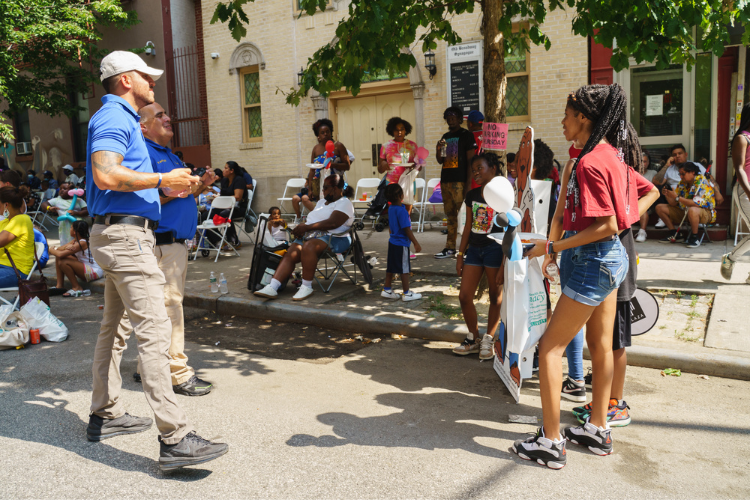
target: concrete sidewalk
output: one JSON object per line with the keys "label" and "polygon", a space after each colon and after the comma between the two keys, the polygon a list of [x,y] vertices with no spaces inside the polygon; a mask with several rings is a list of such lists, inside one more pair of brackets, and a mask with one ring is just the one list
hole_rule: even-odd
{"label": "concrete sidewalk", "polygon": [[[373,270],[374,282],[372,289],[361,282],[357,286],[341,274],[330,293],[323,293],[315,282],[315,293],[303,302],[291,302],[295,287],[290,284],[277,300],[267,300],[252,295],[247,289],[253,246],[244,234],[240,257],[223,253],[217,262],[200,256],[189,264],[184,304],[223,314],[281,321],[289,321],[329,328],[386,335],[395,334],[440,341],[460,342],[468,332],[461,318],[457,298],[460,281],[455,272],[455,259],[436,260],[432,255],[444,247],[445,236],[435,229],[416,234],[423,250],[412,263],[412,289],[423,294],[424,300],[407,303],[382,299],[380,293],[385,275],[388,233],[373,231],[369,224],[359,234],[367,254],[378,258]],[[678,290],[687,294],[714,294],[713,309],[701,319],[708,322],[706,333],[689,342],[668,334],[665,316],[648,334],[634,338],[629,354],[630,364],[654,368],[670,367],[703,374],[750,380],[750,344],[740,333],[750,331],[745,324],[744,311],[750,310],[750,286],[744,283],[750,269],[750,257],[745,257],[736,266],[731,283],[722,279],[718,269],[721,256],[733,241],[717,242],[690,249],[681,244],[665,244],[651,240],[638,245],[640,259],[638,285],[652,291]],[[211,271],[227,276],[230,293],[223,296],[210,293],[208,277]],[[481,331],[486,324],[486,300],[477,304]],[[102,291],[103,282],[90,283],[93,291]]]}

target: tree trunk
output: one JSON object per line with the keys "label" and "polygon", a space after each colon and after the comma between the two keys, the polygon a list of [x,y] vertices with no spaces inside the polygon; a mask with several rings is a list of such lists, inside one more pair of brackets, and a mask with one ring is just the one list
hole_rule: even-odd
{"label": "tree trunk", "polygon": [[[493,123],[506,123],[506,117],[505,96],[507,83],[504,60],[504,42],[502,33],[498,29],[499,22],[503,14],[503,0],[482,0],[483,17],[482,22],[482,30],[484,37],[484,60],[483,65],[484,97],[484,109],[485,121]],[[476,300],[480,300],[488,288],[487,273],[482,274],[475,297]],[[505,163],[505,151],[492,150]],[[501,175],[506,175],[504,167]]]}

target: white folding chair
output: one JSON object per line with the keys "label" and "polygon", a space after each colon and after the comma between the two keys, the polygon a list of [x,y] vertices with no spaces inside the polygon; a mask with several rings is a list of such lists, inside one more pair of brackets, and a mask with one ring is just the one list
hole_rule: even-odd
{"label": "white folding chair", "polygon": [[[291,212],[285,212],[284,201],[292,201],[293,195],[297,193],[300,189],[304,188],[306,180],[305,178],[292,178],[287,181],[282,197],[277,198],[282,215],[291,215]],[[297,217],[295,213],[294,222],[296,223]]]}
{"label": "white folding chair", "polygon": [[[41,198],[39,202],[39,209],[34,211],[28,212],[27,211],[27,215],[32,219],[32,223],[39,225],[44,232],[48,231],[47,227],[44,222],[46,222],[56,227],[60,225],[55,218],[49,216],[47,212],[41,210],[41,204],[48,201],[43,191]],[[76,208],[71,207],[71,211]]]}
{"label": "white folding chair", "polygon": [[[361,178],[357,183],[354,199],[352,201],[355,211],[355,220],[356,218],[356,212],[358,208],[360,209],[364,208],[366,210],[374,197],[381,182],[382,178]],[[361,194],[366,192],[371,189],[374,190],[368,194],[368,200],[360,200]],[[360,215],[359,220],[362,220],[362,215]]]}
{"label": "white folding chair", "polygon": [[438,205],[442,205],[442,203],[434,203],[429,201],[429,199],[432,195],[435,189],[440,182],[440,178],[433,178],[428,181],[425,189],[423,197],[422,208],[420,212],[420,223],[418,227],[418,232],[424,232],[425,219],[428,206]]}
{"label": "white folding chair", "polygon": [[[0,296],[0,301],[4,302],[4,303],[13,307],[13,310],[18,309],[18,305],[20,298],[19,288],[17,287],[0,288],[0,293],[7,292],[14,292],[17,294],[14,301],[12,303],[4,298],[5,297]],[[31,269],[28,274],[29,278],[37,268],[37,260],[39,256],[43,253],[45,248],[44,243],[40,242],[35,242],[35,247],[37,259],[35,259]]]}
{"label": "white folding chair", "polygon": [[426,199],[426,181],[422,178],[418,177],[414,180],[415,186],[415,202],[412,206],[418,213],[416,224],[417,224],[417,230],[419,230],[422,212],[424,207],[424,203]]}
{"label": "white folding chair", "polygon": [[[226,243],[238,257],[240,255],[231,243],[226,241],[226,234],[231,224],[229,222],[217,225],[214,225],[212,221],[212,215],[220,211],[229,209],[230,211],[227,218],[231,220],[235,205],[236,200],[234,196],[219,196],[213,200],[211,207],[206,220],[202,224],[198,225],[197,229],[200,233],[200,237],[197,246],[197,250],[192,260],[196,260],[199,252],[207,256],[212,252],[216,252],[215,263],[221,251],[222,246]],[[220,242],[215,247],[206,237],[206,231],[210,231],[220,236]]]}
{"label": "white folding chair", "polygon": [[[740,213],[740,209],[739,205],[738,200],[737,201],[733,195],[733,199],[732,203],[737,206],[736,219],[735,237],[734,242],[734,246],[736,247],[741,237],[750,234],[750,232],[742,232],[743,219]],[[747,230],[750,231],[750,228]]]}

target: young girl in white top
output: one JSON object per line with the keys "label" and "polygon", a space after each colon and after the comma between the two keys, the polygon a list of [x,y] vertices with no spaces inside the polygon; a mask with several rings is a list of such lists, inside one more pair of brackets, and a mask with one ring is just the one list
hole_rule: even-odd
{"label": "young girl in white top", "polygon": [[[57,276],[57,282],[56,287],[49,290],[51,296],[61,294],[65,297],[78,297],[90,295],[90,290],[84,290],[77,280],[82,278],[89,282],[102,277],[104,272],[92,257],[89,242],[89,229],[86,221],[77,221],[72,224],[70,232],[73,241],[63,246],[50,249],[50,253],[56,257],[55,263]],[[71,282],[72,288],[63,294],[65,276]]]}

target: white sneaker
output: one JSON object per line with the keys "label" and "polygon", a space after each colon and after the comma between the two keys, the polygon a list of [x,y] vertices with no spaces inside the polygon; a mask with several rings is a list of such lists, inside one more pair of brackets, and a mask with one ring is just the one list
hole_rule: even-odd
{"label": "white sneaker", "polygon": [[381,293],[381,297],[387,298],[390,299],[398,299],[400,298],[399,294],[398,294],[391,290],[392,291],[383,290]]}
{"label": "white sneaker", "polygon": [[645,242],[647,239],[647,233],[644,229],[640,229],[637,234],[636,238],[635,239],[636,242]]}
{"label": "white sneaker", "polygon": [[278,293],[270,284],[259,290],[254,292],[254,295],[270,299],[274,299],[278,297]]}
{"label": "white sneaker", "polygon": [[480,343],[479,358],[481,360],[486,360],[493,359],[495,356],[494,347],[493,349],[494,340],[492,335],[488,334],[484,334]]}
{"label": "white sneaker", "polygon": [[410,291],[405,293],[402,296],[402,301],[406,302],[411,301],[418,300],[422,298],[421,294]]}
{"label": "white sneaker", "polygon": [[666,225],[664,221],[660,219],[659,219],[655,225],[656,228],[661,228],[666,227]]}
{"label": "white sneaker", "polygon": [[297,293],[293,296],[293,300],[295,301],[299,301],[303,300],[307,298],[311,295],[313,294],[313,288],[302,285],[298,290]]}

